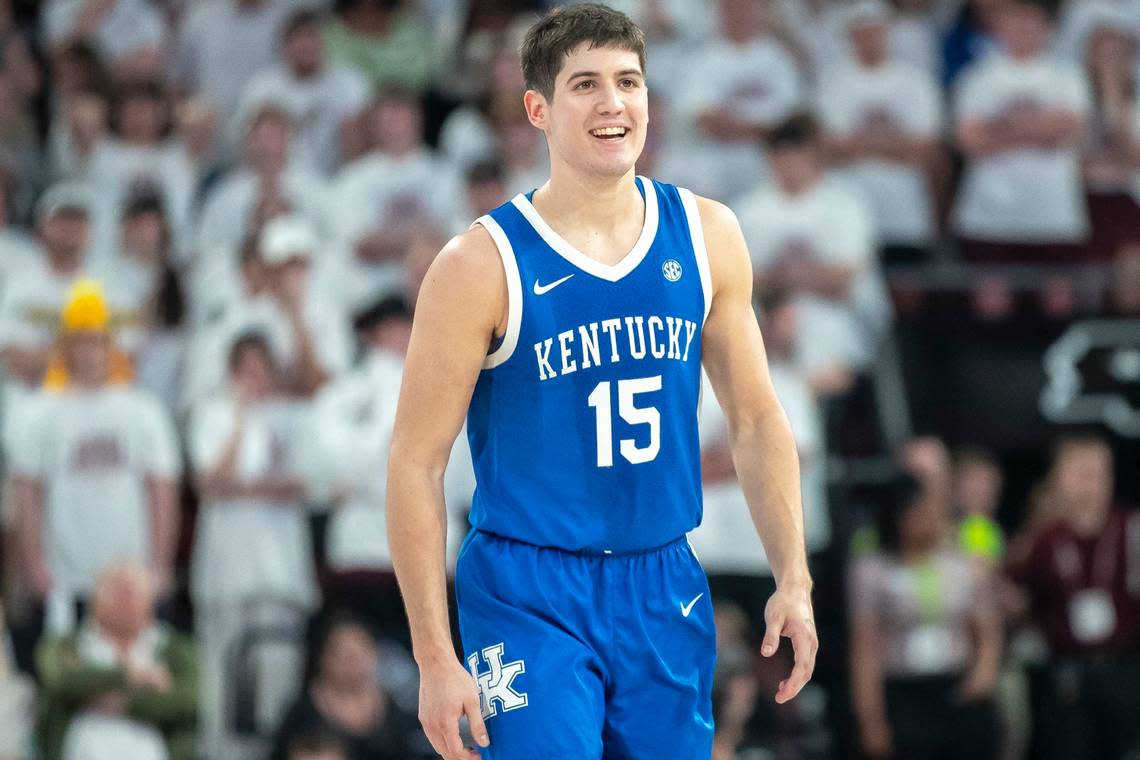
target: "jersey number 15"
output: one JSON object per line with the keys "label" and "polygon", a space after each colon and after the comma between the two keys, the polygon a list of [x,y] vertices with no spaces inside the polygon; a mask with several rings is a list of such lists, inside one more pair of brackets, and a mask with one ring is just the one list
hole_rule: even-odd
{"label": "jersey number 15", "polygon": [[[617,382],[618,411],[621,418],[631,425],[649,425],[649,444],[640,448],[634,439],[621,439],[619,445],[621,456],[634,465],[649,462],[657,457],[660,447],[660,414],[656,407],[636,407],[635,402],[636,394],[662,390],[662,376],[621,380]],[[612,467],[614,456],[613,447],[611,381],[599,382],[588,397],[588,405],[595,409],[597,426],[597,467]]]}

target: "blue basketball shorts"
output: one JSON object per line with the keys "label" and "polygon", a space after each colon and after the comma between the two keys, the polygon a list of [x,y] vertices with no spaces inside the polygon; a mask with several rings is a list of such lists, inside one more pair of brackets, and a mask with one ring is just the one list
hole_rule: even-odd
{"label": "blue basketball shorts", "polygon": [[715,656],[713,612],[706,576],[685,538],[646,553],[598,555],[540,547],[472,530],[461,549],[456,567],[456,590],[465,660],[480,688],[482,714],[489,732],[490,747],[481,751],[485,760],[526,760],[544,758],[571,760],[707,760],[711,754],[713,735],[711,693]]}

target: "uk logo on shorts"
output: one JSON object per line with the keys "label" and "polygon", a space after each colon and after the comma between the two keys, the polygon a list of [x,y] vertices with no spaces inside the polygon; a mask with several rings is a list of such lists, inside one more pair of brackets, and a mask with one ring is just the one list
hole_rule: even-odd
{"label": "uk logo on shorts", "polygon": [[504,643],[499,643],[482,649],[482,655],[490,671],[479,674],[479,652],[473,653],[467,657],[469,669],[480,690],[481,714],[484,719],[495,716],[497,712],[496,702],[504,712],[524,707],[528,704],[527,694],[516,691],[512,686],[514,679],[525,672],[525,664],[522,659],[503,664]]}
{"label": "uk logo on shorts", "polygon": [[662,266],[662,271],[667,280],[674,282],[678,281],[682,275],[682,268],[679,262],[674,259],[667,259]]}

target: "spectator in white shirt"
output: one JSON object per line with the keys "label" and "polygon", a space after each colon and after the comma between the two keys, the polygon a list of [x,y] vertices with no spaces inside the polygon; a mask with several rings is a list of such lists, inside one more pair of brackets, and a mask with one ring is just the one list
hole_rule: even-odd
{"label": "spectator in white shirt", "polygon": [[930,172],[940,156],[941,96],[933,79],[913,66],[891,60],[888,44],[891,18],[889,8],[880,0],[862,0],[845,11],[846,31],[855,63],[850,67],[835,67],[823,75],[818,98],[818,112],[827,131],[831,156],[843,166],[842,174],[861,190],[872,208],[881,239],[888,248],[884,253],[888,261],[920,259],[922,250],[934,241],[937,233],[934,204],[930,184]]}
{"label": "spectator in white shirt", "polygon": [[45,392],[21,415],[18,446],[12,447],[12,490],[25,566],[37,596],[47,602],[48,628],[63,631],[74,625],[75,602],[88,598],[99,570],[118,558],[133,558],[151,567],[161,588],[169,591],[178,527],[177,484],[180,474],[180,460],[171,418],[155,397],[127,385],[122,357],[115,350],[109,330],[110,310],[98,287],[89,282],[77,284],[61,317],[60,362],[48,376]]}
{"label": "spectator in white shirt", "polygon": [[1084,147],[1084,174],[1087,187],[1091,234],[1088,249],[1089,258],[1104,261],[1123,245],[1140,240],[1140,191],[1140,184],[1133,179],[1140,175],[1140,19],[1133,19],[1122,9],[1113,4],[1089,3],[1100,12],[1090,14],[1085,23],[1084,54],[1082,62],[1087,68],[1092,99],[1092,107]]}
{"label": "spectator in white shirt", "polygon": [[210,279],[215,276],[218,262],[224,262],[225,268],[231,270],[236,266],[241,244],[247,235],[254,234],[267,219],[286,209],[302,215],[322,234],[327,224],[327,186],[322,177],[293,160],[294,124],[291,109],[286,103],[268,99],[247,111],[243,135],[244,163],[227,173],[206,194],[195,235],[196,247],[203,261],[199,273]]}
{"label": "spectator in white shirt", "polygon": [[1076,66],[1046,55],[1050,24],[1046,9],[1032,0],[1011,0],[997,18],[997,32],[1006,50],[979,61],[963,74],[956,95],[956,138],[967,162],[953,217],[954,229],[962,239],[962,255],[973,260],[1026,261],[1062,263],[1075,259],[1089,230],[1081,179],[1079,148],[1091,103],[1086,79]]}
{"label": "spectator in white shirt", "polygon": [[401,262],[416,230],[425,225],[446,229],[455,215],[461,184],[454,167],[434,154],[422,140],[423,116],[418,100],[406,93],[387,93],[373,107],[369,120],[370,135],[375,147],[372,152],[346,166],[338,176],[332,194],[331,212],[332,228],[339,246],[335,253],[369,265],[390,268],[394,280],[399,278]]}
{"label": "spectator in white shirt", "polygon": [[316,11],[302,10],[294,13],[284,24],[281,37],[281,63],[257,73],[246,87],[235,122],[237,132],[246,121],[250,110],[267,101],[281,104],[288,110],[296,127],[293,143],[293,159],[320,174],[329,175],[337,169],[346,155],[341,142],[359,129],[358,118],[368,104],[371,89],[366,79],[356,69],[329,63],[321,34],[321,17]]}
{"label": "spectator in white shirt", "polygon": [[679,88],[675,113],[678,128],[671,131],[677,140],[690,145],[694,158],[692,176],[681,177],[676,180],[699,193],[724,201],[729,201],[752,189],[767,176],[767,170],[759,140],[767,130],[789,116],[800,105],[804,95],[800,72],[795,59],[788,49],[762,26],[757,5],[753,0],[721,0],[721,33],[692,54],[693,65]]}
{"label": "spectator in white shirt", "polygon": [[157,82],[138,82],[122,87],[114,100],[109,127],[98,110],[74,109],[68,114],[69,126],[61,167],[64,173],[81,178],[100,190],[92,219],[94,251],[98,258],[107,258],[114,249],[118,221],[128,198],[145,188],[158,194],[167,208],[174,235],[174,250],[181,262],[189,252],[190,214],[198,179],[199,161],[205,148],[196,133],[201,124],[201,115],[192,107],[180,112],[184,117],[176,124],[168,93]]}
{"label": "spectator in white shirt", "polygon": [[[826,394],[847,390],[849,374],[866,368],[874,358],[879,341],[890,320],[890,310],[878,265],[873,217],[858,195],[844,183],[826,174],[817,126],[810,116],[798,115],[772,130],[768,142],[775,184],[760,189],[740,201],[738,208],[740,223],[753,259],[758,294],[785,289],[794,296],[799,327],[796,345],[797,362],[819,383],[819,392]],[[825,377],[835,378],[834,384],[821,381]]]}
{"label": "spectator in white shirt", "polygon": [[[222,393],[198,402],[191,413],[187,443],[202,502],[191,562],[191,594],[195,605],[197,634],[202,646],[202,742],[205,756],[243,760],[264,749],[243,741],[227,718],[239,673],[256,664],[257,714],[263,730],[271,730],[295,695],[302,674],[304,621],[318,602],[310,532],[305,510],[307,406],[282,394],[279,369],[265,336],[255,332],[238,336],[228,348],[227,386]],[[274,639],[272,652],[257,649],[243,657],[239,645],[252,630],[268,628],[289,636]]]}

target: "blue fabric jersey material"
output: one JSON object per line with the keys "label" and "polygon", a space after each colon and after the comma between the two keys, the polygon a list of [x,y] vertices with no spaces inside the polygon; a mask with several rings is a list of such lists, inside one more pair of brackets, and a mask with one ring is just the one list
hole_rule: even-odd
{"label": "blue fabric jersey material", "polygon": [[480,686],[482,711],[491,744],[480,752],[485,760],[645,760],[710,758],[713,738],[711,692],[715,654],[713,611],[705,575],[684,538],[650,552],[608,556],[539,547],[472,531],[458,557],[456,589],[465,661]]}
{"label": "blue fabric jersey material", "polygon": [[477,483],[470,519],[476,529],[539,546],[614,553],[646,550],[670,543],[699,524],[702,510],[697,419],[700,388],[701,331],[710,300],[709,269],[692,194],[639,176],[637,183],[646,201],[643,233],[632,251],[616,265],[606,266],[577,251],[544,222],[525,195],[519,196],[477,221],[492,234],[502,256],[511,298],[507,336],[489,357],[475,387],[468,415],[468,435]]}

